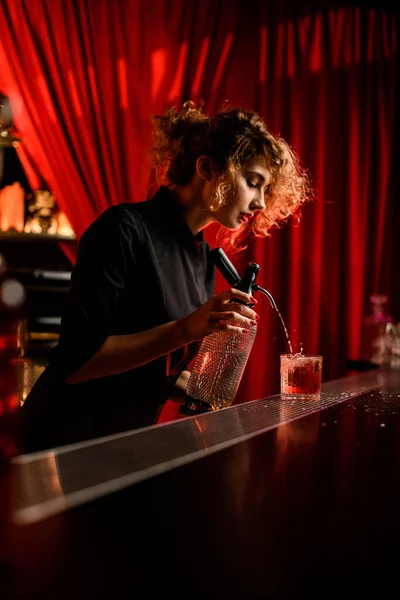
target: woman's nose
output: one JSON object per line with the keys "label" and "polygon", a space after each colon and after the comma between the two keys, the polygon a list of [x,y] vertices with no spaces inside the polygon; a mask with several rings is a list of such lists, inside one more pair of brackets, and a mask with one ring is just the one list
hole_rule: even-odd
{"label": "woman's nose", "polygon": [[265,200],[264,191],[261,191],[253,201],[251,204],[251,208],[254,210],[264,210],[266,206]]}

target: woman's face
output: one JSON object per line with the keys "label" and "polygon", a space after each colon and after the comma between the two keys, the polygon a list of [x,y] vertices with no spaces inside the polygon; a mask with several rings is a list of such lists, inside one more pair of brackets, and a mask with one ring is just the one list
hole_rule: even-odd
{"label": "woman's face", "polygon": [[218,222],[225,227],[232,230],[237,229],[246,224],[256,213],[265,209],[266,205],[265,199],[268,195],[271,175],[265,164],[265,160],[261,157],[256,157],[246,162],[234,172],[233,176],[232,195],[225,204],[214,211],[213,215]]}

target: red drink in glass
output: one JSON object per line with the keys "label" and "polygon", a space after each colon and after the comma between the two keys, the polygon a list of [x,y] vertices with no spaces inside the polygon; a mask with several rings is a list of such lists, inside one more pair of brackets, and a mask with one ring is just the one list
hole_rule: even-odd
{"label": "red drink in glass", "polygon": [[293,354],[285,354],[281,356],[281,397],[285,399],[318,399],[320,395],[322,375],[322,356],[315,355]]}

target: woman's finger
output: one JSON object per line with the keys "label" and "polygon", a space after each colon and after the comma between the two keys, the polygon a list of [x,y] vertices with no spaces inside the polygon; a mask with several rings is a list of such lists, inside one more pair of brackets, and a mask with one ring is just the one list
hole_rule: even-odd
{"label": "woman's finger", "polygon": [[219,311],[210,313],[209,320],[212,322],[225,320],[229,321],[243,325],[248,328],[256,324],[256,319],[251,319],[232,310],[228,311]]}
{"label": "woman's finger", "polygon": [[234,324],[226,322],[221,322],[215,321],[217,322],[211,322],[209,328],[208,333],[216,332],[221,331],[226,331],[234,333],[243,333],[247,330],[243,328],[244,327],[234,325]]}
{"label": "woman's finger", "polygon": [[220,306],[217,310],[232,310],[239,313],[244,315],[251,319],[258,319],[258,316],[256,312],[251,308],[243,304],[231,302],[232,303],[225,303]]}
{"label": "woman's finger", "polygon": [[249,307],[242,304],[230,303],[223,303],[213,307],[212,313],[216,313],[227,312],[227,311],[232,312],[232,311],[245,316],[252,320],[258,320],[259,318],[256,312]]}
{"label": "woman's finger", "polygon": [[228,302],[232,299],[238,299],[250,304],[256,303],[257,301],[253,296],[235,288],[231,288],[216,296],[223,301]]}

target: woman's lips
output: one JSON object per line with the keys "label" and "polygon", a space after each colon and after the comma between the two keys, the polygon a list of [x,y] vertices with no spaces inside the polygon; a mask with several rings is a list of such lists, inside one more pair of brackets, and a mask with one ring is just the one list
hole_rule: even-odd
{"label": "woman's lips", "polygon": [[245,213],[240,213],[240,221],[243,222],[247,223],[251,218],[252,215]]}

